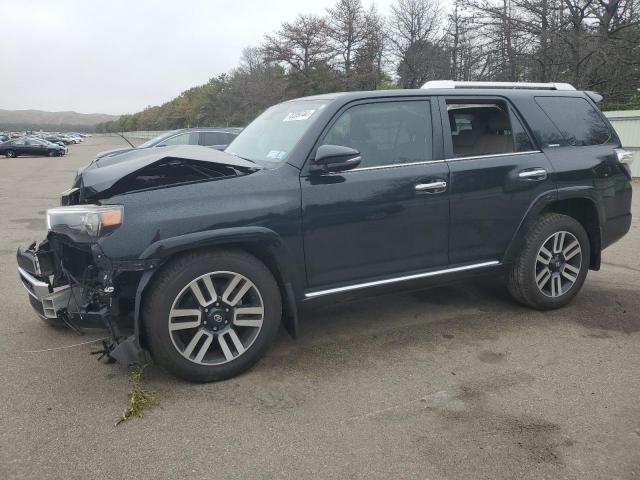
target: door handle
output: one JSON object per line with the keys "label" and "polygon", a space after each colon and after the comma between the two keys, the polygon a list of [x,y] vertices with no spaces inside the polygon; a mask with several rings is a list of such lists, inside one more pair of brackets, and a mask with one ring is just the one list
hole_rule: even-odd
{"label": "door handle", "polygon": [[415,191],[419,193],[423,192],[426,193],[441,193],[445,190],[447,186],[447,182],[443,180],[434,181],[429,183],[420,184],[416,184],[414,187]]}
{"label": "door handle", "polygon": [[522,179],[535,180],[543,180],[547,178],[547,171],[543,168],[536,167],[531,169],[523,170],[518,173],[518,177]]}

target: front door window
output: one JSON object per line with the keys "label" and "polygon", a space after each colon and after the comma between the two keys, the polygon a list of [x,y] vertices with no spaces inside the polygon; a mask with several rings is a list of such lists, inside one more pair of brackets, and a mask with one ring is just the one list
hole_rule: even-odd
{"label": "front door window", "polygon": [[357,150],[361,153],[362,160],[360,168],[411,163],[428,161],[432,159],[432,136],[431,119],[428,100],[406,101],[373,103],[353,106],[344,112],[328,131],[321,144],[348,146]]}

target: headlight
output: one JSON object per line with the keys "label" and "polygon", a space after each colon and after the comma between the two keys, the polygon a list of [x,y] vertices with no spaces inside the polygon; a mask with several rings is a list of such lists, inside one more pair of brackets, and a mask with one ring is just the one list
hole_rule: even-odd
{"label": "headlight", "polygon": [[112,231],[117,228],[122,224],[124,206],[110,205],[103,206],[89,205],[77,205],[60,207],[47,210],[47,227],[49,231],[65,234],[69,236],[73,239],[80,242],[88,242],[96,239]]}

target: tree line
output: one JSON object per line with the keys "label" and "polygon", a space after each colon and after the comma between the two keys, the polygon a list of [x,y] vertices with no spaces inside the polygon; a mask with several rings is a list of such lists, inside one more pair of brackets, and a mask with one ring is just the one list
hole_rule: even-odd
{"label": "tree line", "polygon": [[97,126],[97,132],[172,129],[193,126],[243,126],[269,106],[287,99],[327,92],[400,88],[419,88],[425,81],[441,79],[498,81],[569,82],[579,89],[599,91],[605,98],[605,109],[640,108],[640,0],[456,0],[448,11],[439,0],[397,0],[384,16],[373,3],[368,9],[358,0],[339,0],[324,15],[300,14],[292,22],[283,22],[279,30],[265,36],[262,44],[244,50],[238,66],[230,72],[213,78],[206,84],[189,89],[171,101]]}

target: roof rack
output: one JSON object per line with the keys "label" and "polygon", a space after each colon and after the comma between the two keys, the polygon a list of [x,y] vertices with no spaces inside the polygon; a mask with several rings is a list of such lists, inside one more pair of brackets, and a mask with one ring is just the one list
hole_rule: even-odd
{"label": "roof rack", "polygon": [[575,87],[567,83],[541,83],[519,82],[495,82],[473,81],[436,80],[427,82],[420,88],[425,89],[462,89],[466,88],[473,89],[529,89],[552,90],[569,90],[576,91]]}

